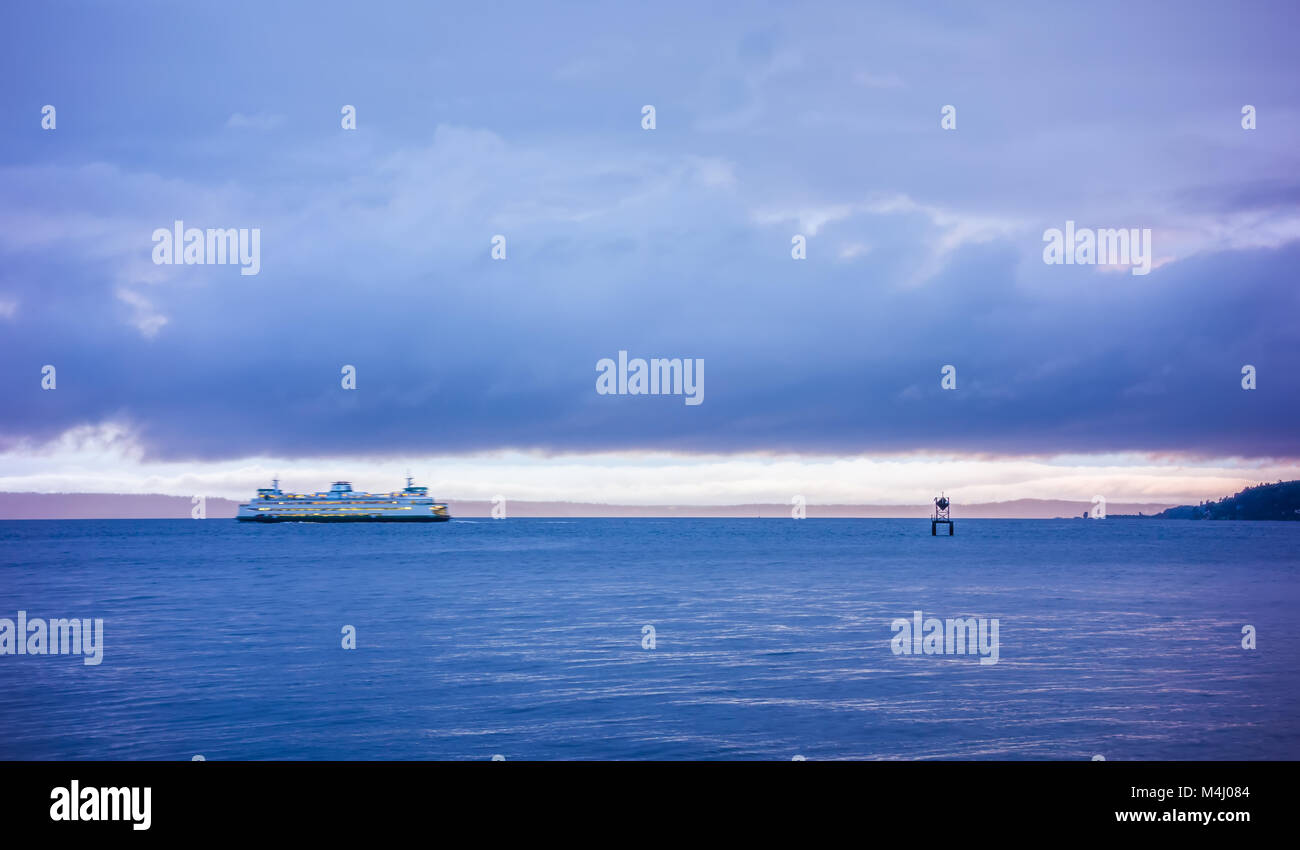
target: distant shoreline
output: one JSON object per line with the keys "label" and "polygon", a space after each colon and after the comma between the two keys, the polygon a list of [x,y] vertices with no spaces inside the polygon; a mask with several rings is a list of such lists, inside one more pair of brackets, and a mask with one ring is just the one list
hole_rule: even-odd
{"label": "distant shoreline", "polygon": [[[74,494],[0,493],[0,520],[31,519],[142,519],[191,518],[194,506],[190,497],[155,494]],[[633,517],[656,518],[790,518],[792,505],[768,503],[713,506],[687,505],[621,505],[581,502],[506,501],[506,517],[565,518]],[[1093,506],[1087,501],[1023,499],[1003,502],[953,504],[953,519],[1058,519],[1079,518]],[[904,518],[929,519],[933,505],[808,504],[805,509],[807,518]],[[490,500],[447,500],[453,518],[487,518],[493,514]],[[239,501],[208,496],[203,507],[208,519],[234,518]],[[1175,506],[1168,503],[1116,503],[1111,505],[1111,514],[1154,514]]]}

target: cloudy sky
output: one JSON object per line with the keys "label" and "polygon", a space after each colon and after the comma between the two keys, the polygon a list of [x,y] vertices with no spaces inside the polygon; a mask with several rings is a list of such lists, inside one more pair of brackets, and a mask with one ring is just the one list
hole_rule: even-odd
{"label": "cloudy sky", "polygon": [[[48,3],[5,6],[0,22],[0,491],[199,492],[238,498],[278,471],[288,486],[317,489],[336,476],[387,489],[406,467],[444,496],[654,503],[816,502],[925,502],[937,487],[973,501],[1025,497],[1171,501],[1217,498],[1248,482],[1299,477],[1300,78],[1293,4],[923,4],[502,4],[276,3]],[[1117,267],[1045,265],[1043,233],[1070,220],[1089,228],[1150,228],[1154,269],[1143,277]],[[261,273],[243,276],[236,265],[155,265],[152,232],[179,220],[198,228],[260,228]],[[595,364],[623,349],[631,356],[704,359],[704,397],[598,395]],[[956,366],[957,390],[940,389],[943,366]],[[57,389],[42,389],[42,366],[57,367]],[[806,237],[807,259],[791,259],[793,235]],[[341,388],[342,366],[355,365],[357,389]],[[1241,389],[1245,364],[1256,367],[1257,390]],[[343,105],[356,107],[356,130],[341,128]],[[506,237],[506,260],[490,257],[495,234]],[[1256,130],[1242,129],[1242,106],[1255,106]],[[943,106],[955,106],[956,130],[940,127]],[[56,129],[41,128],[45,104],[56,107]],[[655,106],[655,130],[642,129],[643,105]]]}

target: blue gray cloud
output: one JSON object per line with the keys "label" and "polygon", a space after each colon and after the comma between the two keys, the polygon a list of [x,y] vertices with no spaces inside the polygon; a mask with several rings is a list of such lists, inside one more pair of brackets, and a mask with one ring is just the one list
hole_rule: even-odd
{"label": "blue gray cloud", "polygon": [[[30,6],[4,12],[1,105],[10,121],[0,151],[0,448],[45,442],[80,424],[128,423],[152,458],[469,452],[494,449],[856,453],[928,450],[997,454],[1131,451],[1259,458],[1299,456],[1295,266],[1300,250],[1297,63],[1288,41],[1296,13],[1282,3],[1223,8],[1097,6],[1084,10],[864,9],[858,3],[706,12],[684,3],[645,9],[412,9],[379,3],[360,12],[328,3],[309,18],[256,4],[199,9]],[[1151,227],[1159,266],[1148,276],[1042,263],[1042,232],[1071,219],[1087,227]],[[245,278],[232,266],[154,266],[150,233],[179,219],[198,227],[260,227],[263,271]],[[596,395],[596,361],[618,354],[705,359],[707,401]],[[58,106],[58,130],[39,129],[39,105]],[[40,390],[41,365],[58,366],[58,391]],[[339,129],[341,105],[357,106],[358,130]],[[940,367],[957,366],[958,390],[940,390]],[[1242,104],[1258,107],[1258,130],[1240,129]],[[792,234],[808,237],[808,259],[790,259]],[[958,129],[939,129],[942,105],[957,106]],[[341,365],[357,367],[358,390],[340,389]],[[1258,369],[1258,390],[1240,389],[1242,365]],[[507,237],[507,260],[489,258],[492,235]],[[640,129],[642,105],[656,105],[657,130]]]}

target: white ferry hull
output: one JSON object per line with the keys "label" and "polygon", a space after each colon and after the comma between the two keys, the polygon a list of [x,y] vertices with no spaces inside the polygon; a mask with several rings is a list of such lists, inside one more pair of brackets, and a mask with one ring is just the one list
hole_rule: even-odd
{"label": "white ferry hull", "polygon": [[428,487],[413,486],[408,476],[406,489],[389,493],[353,493],[349,482],[336,482],[330,491],[307,494],[286,493],[280,490],[276,481],[271,488],[260,489],[253,500],[239,506],[236,520],[243,522],[266,523],[293,522],[445,522],[451,519],[446,505],[428,496]]}

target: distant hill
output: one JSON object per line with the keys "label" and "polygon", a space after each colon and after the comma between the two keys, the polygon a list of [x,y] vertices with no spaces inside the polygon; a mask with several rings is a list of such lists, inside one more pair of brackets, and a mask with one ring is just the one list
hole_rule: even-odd
{"label": "distant hill", "polygon": [[1247,488],[1233,495],[1214,502],[1204,502],[1198,505],[1173,507],[1154,515],[1155,519],[1183,519],[1300,521],[1300,481],[1279,482],[1271,484],[1262,484]]}
{"label": "distant hill", "polygon": [[[193,507],[191,497],[150,494],[68,494],[0,493],[0,519],[44,519],[191,518]],[[790,518],[790,504],[748,504],[721,506],[656,506],[561,502],[536,502],[509,500],[506,506],[509,517],[743,517]],[[1003,502],[953,504],[954,519],[993,518],[1077,518],[1090,509],[1089,501],[1023,499]],[[929,518],[933,505],[831,505],[807,504],[806,513],[809,518]],[[489,501],[450,500],[449,505],[453,518],[490,517],[493,506]],[[209,495],[205,505],[207,519],[228,519],[235,516],[238,502]],[[1152,514],[1170,506],[1166,503],[1111,503],[1111,511]]]}
{"label": "distant hill", "polygon": [[[0,493],[0,519],[139,519],[162,518],[190,519],[195,506],[191,497],[150,494],[43,493]],[[209,496],[204,503],[207,518],[234,518],[239,502]]]}

